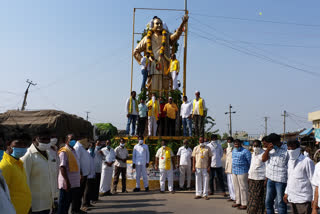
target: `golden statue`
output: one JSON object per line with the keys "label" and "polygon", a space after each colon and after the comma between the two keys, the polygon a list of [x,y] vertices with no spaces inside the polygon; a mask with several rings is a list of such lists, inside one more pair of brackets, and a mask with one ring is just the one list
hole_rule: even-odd
{"label": "golden statue", "polygon": [[148,78],[146,86],[150,92],[159,92],[161,95],[163,91],[167,91],[172,88],[171,83],[171,77],[168,75],[172,75],[168,71],[172,49],[170,47],[174,45],[182,34],[185,23],[188,21],[188,16],[186,15],[182,18],[182,22],[178,29],[173,33],[171,34],[163,23],[161,19],[155,16],[152,20],[150,24],[149,29],[146,36],[141,40],[134,50],[133,54],[138,63],[140,64],[143,57],[140,53],[144,52],[145,57],[147,52],[150,53],[150,70],[148,74]]}

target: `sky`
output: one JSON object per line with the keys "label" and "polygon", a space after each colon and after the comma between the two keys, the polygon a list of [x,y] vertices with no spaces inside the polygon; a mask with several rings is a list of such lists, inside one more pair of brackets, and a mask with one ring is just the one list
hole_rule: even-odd
{"label": "sky", "polygon": [[[316,95],[317,85],[320,80],[320,64],[319,59],[320,39],[320,26],[319,1],[283,0],[241,0],[188,0],[188,9],[190,13],[188,40],[187,71],[187,96],[193,100],[195,91],[199,90],[209,109],[208,114],[216,119],[216,127],[220,134],[228,131],[228,117],[225,113],[231,103],[235,112],[232,116],[233,131],[247,131],[252,137],[264,133],[264,117],[268,117],[268,132],[282,133],[283,129],[283,111],[287,110],[287,131],[295,131],[302,128],[310,128],[312,124],[307,119],[308,112],[320,110],[320,102]],[[163,8],[184,9],[184,0],[167,0],[157,1],[135,0],[95,0],[17,1],[1,0],[0,5],[0,68],[1,79],[0,90],[0,112],[21,108],[24,92],[27,86],[26,80],[29,79],[38,84],[30,89],[26,110],[45,109],[57,109],[86,118],[86,111],[90,112],[89,119],[92,123],[110,122],[120,129],[125,129],[126,123],[125,102],[130,94],[132,27],[133,8]],[[142,32],[148,22],[156,15],[164,20],[172,33],[179,25],[184,12],[137,10],[135,32]],[[142,78],[138,64],[134,60],[134,71],[133,88],[139,92]],[[177,55],[182,65],[183,55],[183,37]],[[135,42],[140,39],[140,35],[136,35]]]}

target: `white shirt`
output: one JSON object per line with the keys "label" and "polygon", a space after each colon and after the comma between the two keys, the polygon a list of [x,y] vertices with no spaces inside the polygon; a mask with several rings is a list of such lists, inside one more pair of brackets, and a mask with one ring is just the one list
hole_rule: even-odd
{"label": "white shirt", "polygon": [[94,157],[92,157],[89,150],[87,150],[88,152],[90,163],[90,172],[88,176],[88,179],[92,179],[95,178],[95,173],[96,175],[95,168]]}
{"label": "white shirt", "polygon": [[[141,70],[146,69],[146,65],[147,59],[146,57],[142,57],[141,62]],[[150,59],[147,67],[147,70],[150,71],[150,63],[151,65]]]}
{"label": "white shirt", "polygon": [[2,174],[1,169],[0,172],[0,208],[1,212],[5,213],[6,214],[16,214],[15,208],[13,206],[11,202],[9,190],[5,180]]}
{"label": "white shirt", "polygon": [[301,153],[297,160],[292,160],[290,159],[288,163],[288,177],[287,186],[285,192],[288,196],[288,201],[292,203],[302,203],[311,202],[313,198],[312,178],[313,176],[315,167],[313,161],[309,158],[304,156]]}
{"label": "white shirt", "polygon": [[[130,114],[134,115],[138,115],[138,111],[140,110],[136,109],[136,103],[135,105],[136,100],[134,99],[132,99],[132,113]],[[130,98],[128,98],[126,102],[126,113],[129,114],[129,108]]]}
{"label": "white shirt", "polygon": [[104,155],[103,161],[106,162],[110,162],[108,163],[113,162],[115,161],[115,153],[113,149],[114,148],[110,148],[110,149],[109,151],[107,147],[106,147],[102,149],[101,150]]}
{"label": "white shirt", "polygon": [[[50,147],[47,151],[52,158],[53,161],[56,162],[56,166],[55,170],[53,170],[54,177],[58,178],[60,162],[60,159],[58,155],[58,152]],[[53,185],[55,185],[55,189],[57,189],[56,193],[55,198],[58,198],[59,197],[58,184],[58,179],[56,179],[53,181]],[[56,145],[55,148],[57,149]]]}
{"label": "white shirt", "polygon": [[178,149],[177,156],[180,156],[180,161],[179,165],[182,166],[191,166],[192,149],[188,147],[189,148],[185,148],[185,146],[183,146]]}
{"label": "white shirt", "polygon": [[[312,183],[314,186],[319,188],[320,190],[320,162],[318,162],[315,167],[314,174],[313,173]],[[319,193],[318,202],[318,207],[320,207],[320,195]]]}
{"label": "white shirt", "polygon": [[102,156],[97,148],[95,148],[95,154],[94,158],[95,172],[97,173],[101,173],[102,169],[102,165],[103,159],[104,157]]}
{"label": "white shirt", "polygon": [[183,118],[188,118],[191,114],[192,116],[192,103],[190,102],[184,102],[181,106],[180,116]]}
{"label": "white shirt", "polygon": [[266,169],[265,162],[262,161],[262,157],[264,153],[264,150],[262,149],[261,148],[259,152],[257,155],[254,151],[252,154],[251,162],[250,167],[248,174],[248,178],[254,180],[265,180],[266,174]]}
{"label": "white shirt", "polygon": [[[195,105],[193,114],[196,115],[200,115],[199,108],[199,103],[200,97],[199,100],[196,100],[195,98]],[[206,100],[202,99],[203,110],[207,109],[206,108],[205,105],[205,101]]]}
{"label": "white shirt", "polygon": [[54,173],[56,167],[56,163],[47,151],[47,160],[36,148],[32,143],[27,152],[21,159],[23,161],[25,170],[26,171],[27,181],[31,191],[32,195],[32,211],[37,212],[39,211],[51,209],[53,204],[56,193],[58,191],[57,186],[54,185],[54,180],[58,180]]}
{"label": "white shirt", "polygon": [[287,146],[283,143],[281,147],[276,149],[274,153],[269,153],[269,158],[267,162],[266,163],[266,177],[271,180],[277,182],[287,183],[287,173],[288,159],[289,159],[287,151]]}
{"label": "white shirt", "polygon": [[88,157],[88,153],[86,149],[85,149],[81,143],[77,142],[76,143],[74,147],[73,147],[76,153],[80,163],[80,168],[82,176],[88,176],[90,172],[90,157]]}
{"label": "white shirt", "polygon": [[[165,169],[166,161],[166,149],[162,147],[158,149],[156,155],[157,158],[159,158],[159,169]],[[172,158],[174,155],[171,149],[170,150],[170,171],[172,168]]]}
{"label": "white shirt", "polygon": [[223,150],[221,146],[218,142],[219,141],[212,141],[206,145],[211,149],[212,154],[211,161],[211,167],[216,168],[222,167],[222,162],[221,160],[223,156]]}
{"label": "white shirt", "polygon": [[134,147],[133,151],[132,162],[133,164],[140,165],[146,165],[148,162],[149,164],[150,156],[149,150],[147,145],[145,144],[139,145],[141,144],[136,144]]}

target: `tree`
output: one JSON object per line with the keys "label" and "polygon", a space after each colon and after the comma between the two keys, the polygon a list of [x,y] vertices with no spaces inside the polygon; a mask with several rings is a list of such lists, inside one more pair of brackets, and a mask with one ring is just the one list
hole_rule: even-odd
{"label": "tree", "polygon": [[117,128],[110,123],[99,123],[95,124],[96,128],[97,126],[96,133],[99,137],[100,138],[107,139],[111,139],[118,134],[118,132]]}
{"label": "tree", "polygon": [[[216,125],[215,120],[216,119],[214,119],[210,116],[207,115],[204,120],[205,132],[205,136],[209,137],[213,134],[217,134],[218,131],[219,133],[219,129],[213,130],[212,130],[215,125]],[[208,128],[205,128],[207,127],[208,125]],[[221,136],[220,137],[221,139]]]}
{"label": "tree", "polygon": [[229,134],[227,133],[223,133],[222,139],[226,140],[229,136]]}

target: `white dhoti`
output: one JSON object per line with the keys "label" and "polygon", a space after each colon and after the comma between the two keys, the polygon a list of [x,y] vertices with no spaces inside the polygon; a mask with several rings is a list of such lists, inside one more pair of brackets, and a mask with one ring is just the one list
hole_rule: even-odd
{"label": "white dhoti", "polygon": [[110,191],[111,189],[112,176],[113,172],[113,167],[110,167],[103,163],[101,175],[100,188],[100,192],[103,193]]}
{"label": "white dhoti", "polygon": [[227,175],[226,173],[227,177],[228,189],[230,197],[230,199],[235,200],[235,195],[233,181],[232,174],[228,173]]}
{"label": "white dhoti", "polygon": [[187,176],[187,188],[190,188],[191,184],[191,164],[190,166],[186,165],[180,165],[179,168],[180,173],[179,180],[179,184],[180,188],[183,188],[184,187],[185,179],[186,174]]}
{"label": "white dhoti", "polygon": [[165,191],[165,183],[167,177],[168,180],[168,189],[170,192],[173,191],[173,172],[172,168],[171,170],[160,169],[160,189],[161,191]]}
{"label": "white dhoti", "polygon": [[174,90],[178,88],[178,75],[176,71],[172,71],[171,73],[172,79],[172,89]]}
{"label": "white dhoti", "polygon": [[157,121],[155,117],[153,116],[148,116],[148,136],[156,136],[157,126]]}
{"label": "white dhoti", "polygon": [[202,169],[196,168],[196,174],[195,172],[196,180],[196,196],[204,196],[202,197],[208,196],[208,187],[209,175],[207,171],[207,169]]}
{"label": "white dhoti", "polygon": [[142,174],[143,179],[143,183],[145,188],[149,186],[148,183],[148,179],[146,166],[144,165],[136,165],[136,188],[140,188],[140,179]]}

